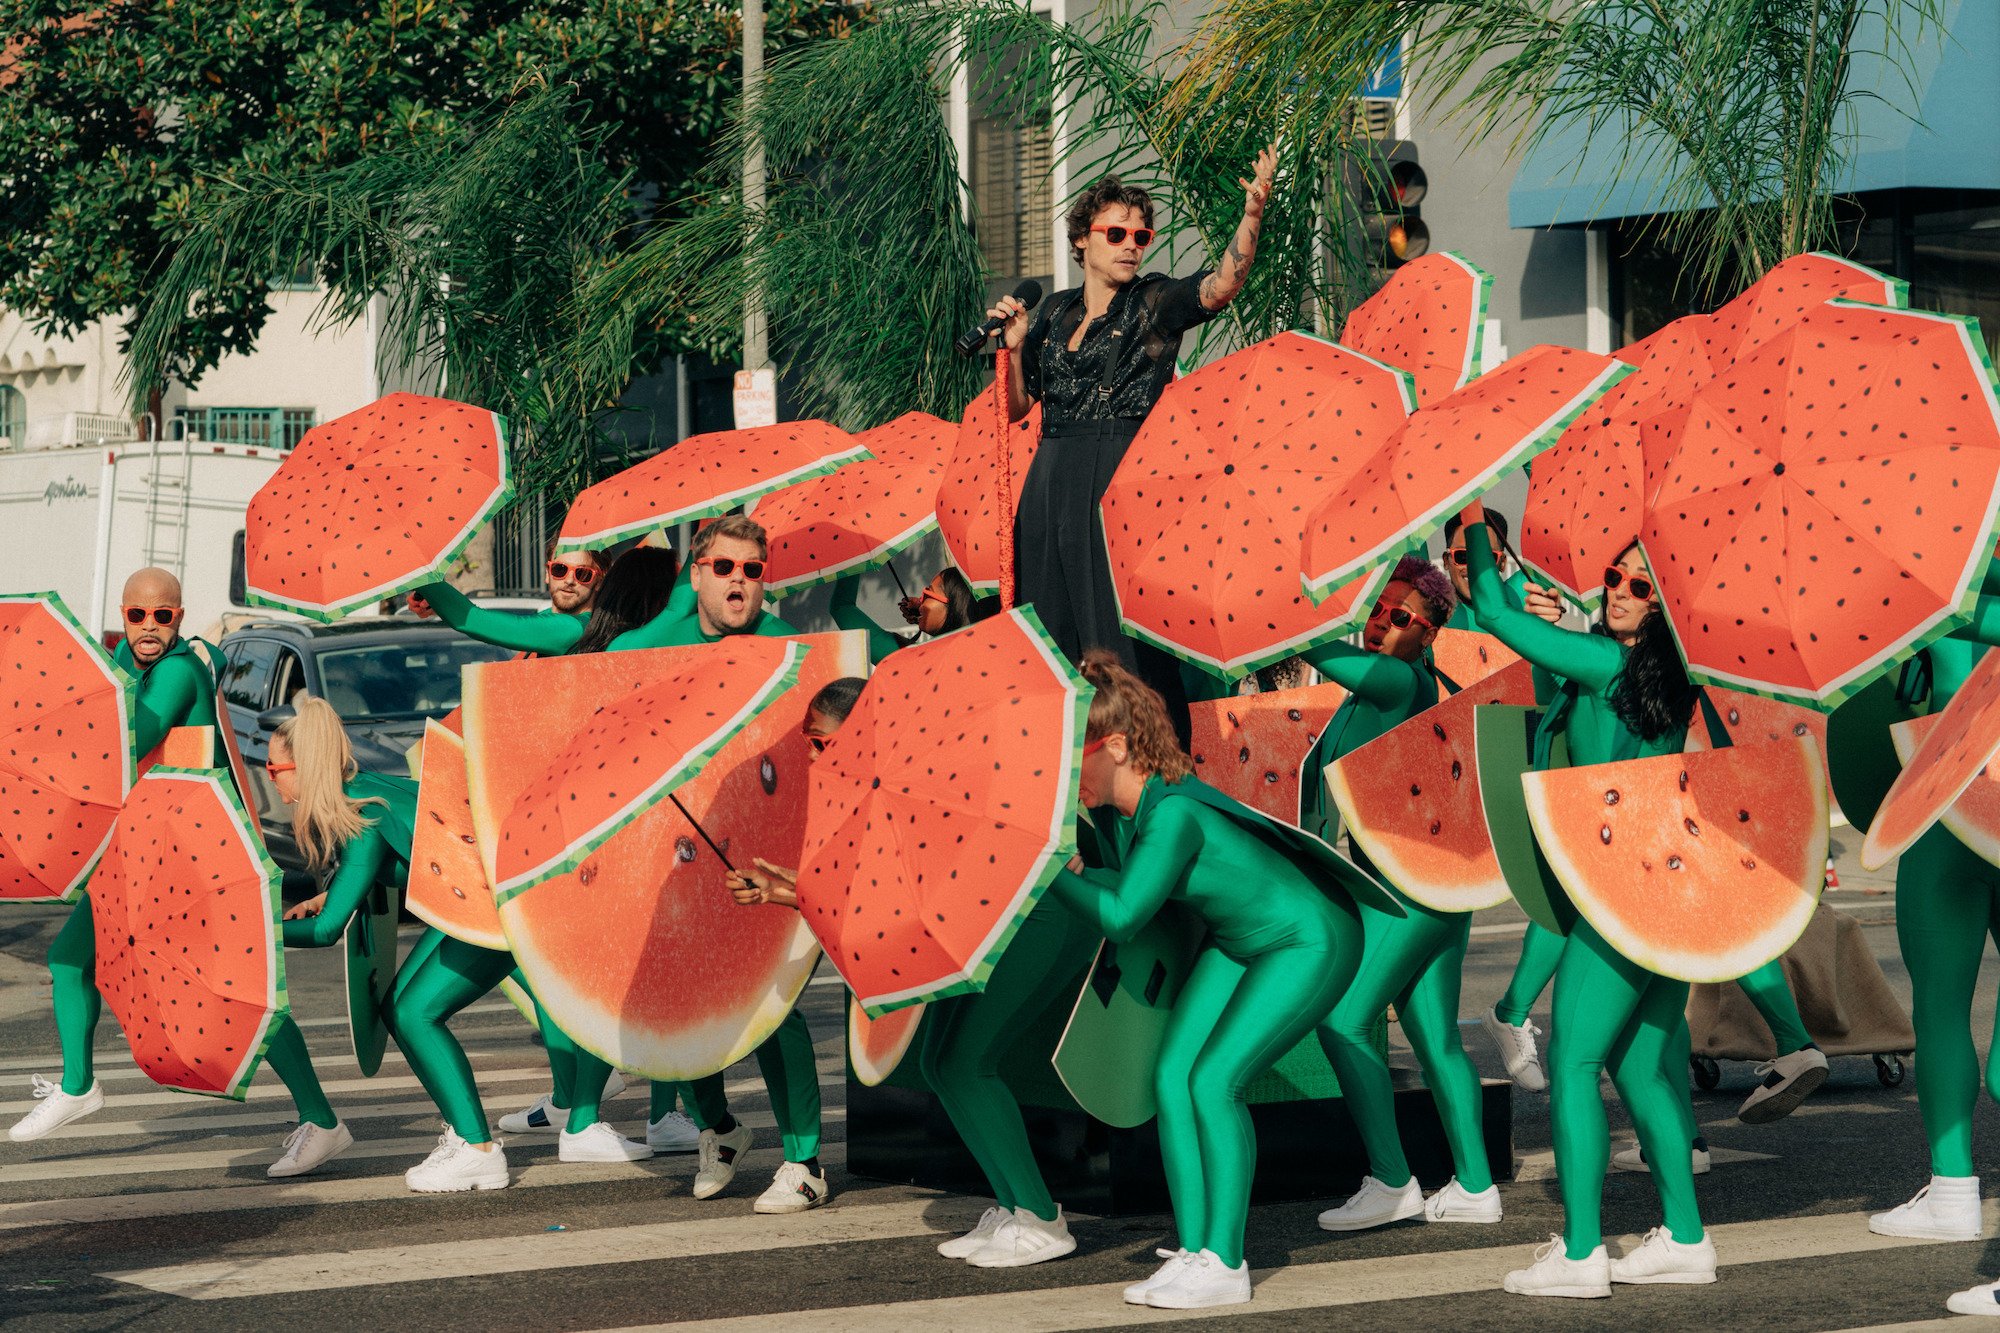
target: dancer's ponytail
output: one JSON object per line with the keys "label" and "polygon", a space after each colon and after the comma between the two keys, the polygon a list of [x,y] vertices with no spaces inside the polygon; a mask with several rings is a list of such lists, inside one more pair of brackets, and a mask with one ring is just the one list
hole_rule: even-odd
{"label": "dancer's ponytail", "polygon": [[1123,666],[1112,653],[1095,649],[1086,653],[1079,670],[1095,689],[1086,726],[1086,743],[1118,732],[1125,735],[1132,764],[1144,775],[1157,775],[1170,785],[1192,775],[1192,761],[1179,744],[1160,694]]}
{"label": "dancer's ponytail", "polygon": [[333,861],[347,842],[365,830],[372,822],[361,813],[362,804],[381,803],[377,797],[358,802],[349,798],[343,788],[358,770],[346,731],[335,709],[322,698],[300,695],[294,716],[281,724],[274,733],[274,741],[282,741],[295,766],[298,794],[292,813],[294,836],[310,870],[319,871]]}

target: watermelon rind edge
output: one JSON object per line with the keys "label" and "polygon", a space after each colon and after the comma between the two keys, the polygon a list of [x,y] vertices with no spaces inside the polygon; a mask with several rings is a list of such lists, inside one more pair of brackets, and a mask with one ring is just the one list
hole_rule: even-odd
{"label": "watermelon rind edge", "polygon": [[571,534],[566,527],[558,536],[555,549],[557,555],[600,549],[657,528],[719,516],[793,484],[829,474],[847,464],[875,457],[863,443],[855,442],[850,448],[834,451],[790,471],[677,510],[656,511],[643,518],[589,533]]}
{"label": "watermelon rind edge", "polygon": [[[1961,791],[1958,798],[1945,808],[1938,821],[1966,848],[1990,864],[2000,867],[2000,844],[1991,831],[1966,819],[1959,809],[1965,792]],[[1915,752],[1916,744],[1911,737],[1913,722],[1928,722],[1930,714],[1923,717],[1893,724],[1889,728],[1899,759],[1906,765]]]}
{"label": "watermelon rind edge", "polygon": [[787,640],[777,666],[737,711],[644,790],[555,859],[509,877],[496,880],[493,886],[496,907],[539,885],[577,868],[600,846],[702,771],[708,762],[776,697],[795,686],[808,646]]}
{"label": "watermelon rind edge", "polygon": [[500,509],[512,501],[516,490],[512,469],[508,421],[499,414],[488,411],[494,428],[499,469],[498,485],[439,556],[412,573],[330,603],[314,603],[262,591],[246,582],[245,604],[294,612],[321,623],[334,623],[362,607],[444,579],[446,571]]}
{"label": "watermelon rind edge", "polygon": [[957,979],[942,986],[930,984],[898,992],[856,997],[870,1019],[912,1005],[983,991],[1004,952],[1058,873],[1076,852],[1076,823],[1079,797],[1078,780],[1089,710],[1095,690],[1054,646],[1033,606],[1017,606],[1003,614],[1023,625],[1025,637],[1071,694],[1062,749],[1064,770],[1058,779],[1065,800],[1055,810],[1050,829],[1051,848],[1040,858],[1034,871],[1015,892],[1015,910],[999,918],[979,950],[979,961]]}
{"label": "watermelon rind edge", "polygon": [[222,771],[156,766],[138,781],[195,781],[214,789],[241,841],[257,861],[264,880],[269,924],[272,933],[269,970],[271,1005],[265,1014],[254,1045],[249,1048],[227,1090],[215,1091],[169,1086],[173,1090],[243,1102],[280,1023],[291,1013],[282,939],[277,927],[282,915],[282,870],[269,855],[260,837],[252,831],[250,818],[232,783],[222,781]]}
{"label": "watermelon rind edge", "polygon": [[[2000,743],[1996,745],[1941,802],[1929,821],[1906,836],[1892,840],[1877,836],[1881,827],[1881,812],[1888,807],[1910,770],[1910,764],[1923,749],[1920,745],[1908,759],[1902,756],[1909,721],[1891,724],[1889,731],[1903,768],[1885,795],[1865,835],[1860,857],[1863,869],[1871,872],[1881,869],[1916,843],[1964,794],[1983,769],[2000,751]],[[1933,724],[1932,737],[1939,736],[1937,725]]]}
{"label": "watermelon rind edge", "polygon": [[1491,273],[1458,251],[1444,251],[1441,257],[1451,261],[1467,271],[1474,281],[1474,308],[1468,324],[1469,339],[1459,378],[1453,389],[1464,387],[1484,373],[1483,357],[1485,325],[1494,279]]}
{"label": "watermelon rind edge", "polygon": [[794,577],[766,580],[765,592],[775,600],[791,593],[838,581],[851,575],[864,573],[888,564],[939,526],[934,509],[909,528],[868,551],[837,564],[824,566]]}

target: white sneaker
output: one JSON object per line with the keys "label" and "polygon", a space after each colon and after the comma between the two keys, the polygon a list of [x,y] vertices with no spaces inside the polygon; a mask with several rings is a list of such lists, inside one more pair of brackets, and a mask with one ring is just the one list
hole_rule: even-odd
{"label": "white sneaker", "polygon": [[966,1233],[940,1243],[936,1249],[941,1256],[953,1259],[965,1259],[982,1249],[991,1241],[995,1233],[1012,1215],[1008,1209],[996,1205],[986,1209],[974,1227]]}
{"label": "white sneaker", "polygon": [[1673,1240],[1665,1227],[1655,1227],[1647,1233],[1637,1248],[1610,1261],[1610,1281],[1623,1284],[1707,1284],[1716,1281],[1716,1253],[1711,1239],[1706,1236],[1699,1243],[1685,1244]]}
{"label": "white sneaker", "polygon": [[353,1144],[352,1134],[343,1122],[328,1129],[309,1122],[302,1122],[284,1141],[285,1153],[266,1171],[269,1178],[283,1178],[309,1174]]}
{"label": "white sneaker", "polygon": [[1177,1274],[1183,1264],[1196,1258],[1195,1254],[1184,1249],[1156,1248],[1156,1255],[1166,1261],[1155,1273],[1143,1281],[1129,1285],[1123,1290],[1122,1299],[1127,1304],[1144,1305],[1149,1292],[1170,1280]]}
{"label": "white sneaker", "polygon": [[700,1138],[700,1130],[686,1113],[676,1110],[668,1113],[659,1120],[649,1122],[645,1141],[658,1153],[681,1154],[697,1151]]}
{"label": "white sneaker", "polygon": [[1145,1302],[1149,1307],[1167,1309],[1198,1309],[1249,1302],[1253,1298],[1248,1261],[1232,1269],[1211,1251],[1203,1250],[1178,1265],[1169,1277],[1146,1293]]}
{"label": "white sneaker", "polygon": [[785,1161],[775,1174],[772,1182],[753,1204],[753,1212],[761,1214],[785,1214],[805,1211],[822,1205],[830,1196],[831,1192],[824,1172],[816,1174],[803,1163]]}
{"label": "white sneaker", "polygon": [[1757,1065],[1755,1071],[1763,1080],[1739,1108],[1738,1119],[1745,1124],[1759,1125],[1773,1122],[1790,1114],[1828,1078],[1828,1061],[1818,1048],[1808,1047],[1801,1050]]}
{"label": "white sneaker", "polygon": [[[1642,1173],[1650,1173],[1650,1166],[1646,1161],[1641,1148],[1637,1144],[1612,1154],[1611,1165],[1614,1170]],[[1712,1154],[1708,1148],[1694,1145],[1691,1149],[1691,1170],[1694,1175],[1707,1174],[1712,1168]]]}
{"label": "white sneaker", "polygon": [[1502,1220],[1502,1203],[1496,1185],[1490,1185],[1483,1192],[1474,1193],[1467,1190],[1454,1178],[1423,1202],[1423,1212],[1427,1221],[1496,1224]]}
{"label": "white sneaker", "polygon": [[1982,1227],[1978,1177],[1935,1177],[1909,1201],[1889,1211],[1871,1216],[1868,1224],[1870,1232],[1881,1235],[1949,1241],[1981,1239]]}
{"label": "white sneaker", "polygon": [[24,1142],[40,1139],[61,1127],[101,1109],[104,1103],[101,1085],[95,1081],[85,1094],[75,1095],[64,1093],[58,1083],[32,1075],[32,1094],[41,1104],[9,1128],[8,1135],[11,1141]]}
{"label": "white sneaker", "polygon": [[1532,1267],[1507,1273],[1502,1288],[1510,1294],[1581,1298],[1602,1298],[1611,1296],[1610,1264],[1605,1247],[1600,1244],[1583,1260],[1571,1260],[1566,1256],[1564,1239],[1554,1234],[1549,1242],[1536,1250]]}
{"label": "white sneaker", "polygon": [[[518,1134],[536,1131],[561,1130],[566,1122],[567,1109],[556,1105],[551,1092],[544,1094],[524,1109],[502,1117],[497,1126],[503,1133]],[[614,1070],[608,1078],[600,1101],[608,1101],[623,1091],[628,1085],[622,1075]]]}
{"label": "white sneaker", "polygon": [[734,1129],[725,1135],[712,1130],[701,1130],[698,1145],[698,1167],[692,1190],[694,1199],[705,1200],[721,1193],[731,1182],[754,1140],[750,1127],[739,1121]]}
{"label": "white sneaker", "polygon": [[483,1150],[465,1141],[448,1127],[440,1137],[438,1146],[423,1163],[409,1169],[405,1174],[406,1186],[414,1192],[458,1192],[507,1188],[510,1179],[503,1147],[496,1141],[489,1150]]}
{"label": "white sneaker", "polygon": [[985,1268],[997,1268],[1026,1266],[1062,1257],[1074,1251],[1076,1242],[1059,1207],[1057,1217],[1051,1221],[1044,1221],[1025,1209],[1019,1209],[997,1229],[986,1246],[967,1258],[968,1265]]}
{"label": "white sneaker", "polygon": [[1344,1204],[1319,1214],[1318,1223],[1321,1228],[1336,1232],[1360,1231],[1419,1216],[1424,1212],[1425,1201],[1419,1185],[1413,1176],[1402,1188],[1390,1187],[1371,1175],[1365,1178],[1356,1192]]}
{"label": "white sneaker", "polygon": [[1990,1283],[1955,1293],[1948,1298],[1946,1304],[1949,1311],[1960,1314],[1991,1317],[2000,1316],[2000,1283]]}
{"label": "white sneaker", "polygon": [[634,1141],[621,1136],[606,1122],[598,1121],[575,1133],[560,1131],[558,1161],[566,1163],[636,1161],[650,1158],[654,1151],[647,1144]]}
{"label": "white sneaker", "polygon": [[1509,1077],[1520,1087],[1528,1091],[1541,1092],[1547,1090],[1547,1079],[1540,1061],[1537,1040],[1542,1031],[1529,1021],[1516,1025],[1505,1022],[1492,1009],[1481,1015],[1482,1027],[1497,1045]]}

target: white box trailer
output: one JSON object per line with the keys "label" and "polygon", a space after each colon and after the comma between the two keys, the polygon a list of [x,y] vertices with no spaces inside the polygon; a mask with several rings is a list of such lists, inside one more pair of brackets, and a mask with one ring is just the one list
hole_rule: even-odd
{"label": "white box trailer", "polygon": [[226,615],[242,612],[241,559],[245,514],[249,500],[284,460],[283,450],[181,438],[173,441],[104,442],[0,452],[0,591],[37,592],[55,588],[85,625],[100,633],[118,636],[122,584],[131,571],[153,564],[174,572],[183,582],[188,631],[212,639],[219,636]]}

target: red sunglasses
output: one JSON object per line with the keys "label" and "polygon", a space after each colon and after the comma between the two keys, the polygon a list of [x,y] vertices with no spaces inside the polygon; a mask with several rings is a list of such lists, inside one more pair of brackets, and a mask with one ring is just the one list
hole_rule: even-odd
{"label": "red sunglasses", "polygon": [[1372,608],[1369,619],[1373,620],[1386,614],[1392,626],[1399,629],[1408,627],[1413,623],[1429,628],[1436,628],[1431,622],[1402,607],[1388,607],[1379,599]]}
{"label": "red sunglasses", "polygon": [[704,557],[693,561],[694,565],[707,565],[718,578],[729,578],[740,565],[746,579],[753,582],[762,582],[767,562],[761,559],[752,559],[740,561],[727,557]]}
{"label": "red sunglasses", "polygon": [[1122,245],[1129,234],[1135,245],[1142,249],[1151,245],[1156,233],[1152,228],[1142,227],[1134,229],[1119,225],[1099,225],[1091,227],[1091,231],[1104,233],[1110,245]]}
{"label": "red sunglasses", "polygon": [[175,624],[183,616],[183,607],[156,607],[124,606],[123,612],[126,622],[133,627],[144,625],[150,617],[155,624],[163,627]]}
{"label": "red sunglasses", "polygon": [[595,564],[571,563],[551,560],[547,565],[548,576],[553,581],[572,579],[581,586],[589,586],[601,572]]}
{"label": "red sunglasses", "polygon": [[1608,590],[1625,585],[1631,595],[1643,601],[1652,601],[1656,591],[1656,585],[1649,579],[1640,575],[1630,575],[1616,566],[1607,566],[1604,572],[1604,586]]}
{"label": "red sunglasses", "polygon": [[276,774],[294,771],[297,767],[296,763],[276,763],[266,759],[264,766],[268,774]]}

